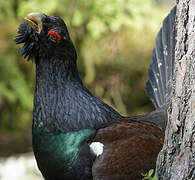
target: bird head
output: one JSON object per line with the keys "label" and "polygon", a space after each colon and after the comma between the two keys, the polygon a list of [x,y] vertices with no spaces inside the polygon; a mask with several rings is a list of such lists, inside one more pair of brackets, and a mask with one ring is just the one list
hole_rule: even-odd
{"label": "bird head", "polygon": [[19,34],[15,39],[15,43],[17,44],[24,43],[24,47],[20,48],[19,53],[29,60],[31,59],[35,59],[35,61],[41,58],[55,58],[56,55],[59,58],[67,58],[71,59],[76,58],[76,52],[74,48],[73,44],[70,38],[66,25],[63,20],[59,17],[55,16],[48,16],[42,13],[36,12],[34,12],[29,14],[24,18],[26,22],[22,23],[19,28],[18,33]]}

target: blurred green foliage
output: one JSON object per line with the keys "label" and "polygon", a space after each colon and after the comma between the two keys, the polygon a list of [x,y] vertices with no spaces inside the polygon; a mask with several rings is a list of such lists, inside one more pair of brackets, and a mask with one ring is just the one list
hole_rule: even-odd
{"label": "blurred green foliage", "polygon": [[156,0],[147,0],[147,3],[142,0],[100,0],[96,1],[82,0],[54,0],[50,1],[46,0],[2,0],[0,3],[0,96],[0,132],[12,132],[15,136],[20,138],[24,131],[31,126],[33,97],[34,82],[34,64],[28,63],[21,57],[17,54],[18,47],[13,43],[13,39],[16,34],[18,25],[23,21],[24,16],[31,12],[40,11],[50,15],[58,15],[64,19],[68,27],[78,54],[78,62],[79,70],[84,81],[88,88],[96,95],[114,107],[123,114],[135,114],[147,112],[153,108],[144,92],[144,86],[147,79],[147,71],[150,61],[151,52],[154,45],[154,39],[163,19],[169,11],[164,7],[160,7]]}

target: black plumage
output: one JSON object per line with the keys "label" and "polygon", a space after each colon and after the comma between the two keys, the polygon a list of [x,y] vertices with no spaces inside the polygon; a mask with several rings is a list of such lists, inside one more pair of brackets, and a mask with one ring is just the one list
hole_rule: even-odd
{"label": "black plumage", "polygon": [[171,98],[172,82],[174,65],[175,47],[175,34],[176,34],[174,26],[175,17],[176,11],[176,6],[171,12],[169,16],[164,20],[163,25],[157,36],[155,46],[155,48],[152,53],[152,61],[149,69],[148,74],[149,77],[145,88],[148,95],[153,103],[157,109],[162,107],[168,104]]}
{"label": "black plumage", "polygon": [[[77,55],[64,21],[59,17],[36,13],[29,14],[26,18],[27,22],[20,25],[18,35],[15,40],[16,44],[24,43],[24,45],[19,51],[25,58],[34,60],[36,65],[36,85],[34,97],[33,123],[32,132],[34,153],[37,161],[38,166],[45,179],[50,180],[60,180],[68,179],[75,180],[99,179],[110,180],[131,179],[133,180],[141,178],[141,173],[154,168],[157,155],[162,146],[164,131],[160,128],[165,126],[167,117],[166,112],[167,104],[170,98],[171,83],[172,77],[173,66],[174,30],[173,24],[175,13],[174,9],[164,22],[163,27],[157,38],[156,47],[153,54],[151,66],[149,72],[149,79],[146,88],[148,94],[157,108],[157,110],[146,115],[131,117],[123,117],[112,108],[91,94],[83,84],[78,72],[76,63]],[[94,142],[101,142],[103,145],[103,153],[97,157],[89,145]],[[165,46],[170,52],[164,51]],[[167,62],[170,67],[168,70],[167,66]],[[159,67],[159,62],[162,63]]]}

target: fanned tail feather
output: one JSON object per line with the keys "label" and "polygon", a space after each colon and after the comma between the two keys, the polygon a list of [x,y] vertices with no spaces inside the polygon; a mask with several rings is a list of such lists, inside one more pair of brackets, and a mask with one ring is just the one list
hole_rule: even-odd
{"label": "fanned tail feather", "polygon": [[153,103],[157,110],[158,109],[167,106],[170,101],[171,98],[172,82],[174,67],[175,37],[175,25],[174,27],[175,21],[176,7],[174,7],[170,13],[165,19],[163,22],[163,25],[158,34],[156,40],[155,45],[155,49],[154,49],[152,54],[151,63],[148,74],[148,81],[147,81],[145,89],[147,94]]}

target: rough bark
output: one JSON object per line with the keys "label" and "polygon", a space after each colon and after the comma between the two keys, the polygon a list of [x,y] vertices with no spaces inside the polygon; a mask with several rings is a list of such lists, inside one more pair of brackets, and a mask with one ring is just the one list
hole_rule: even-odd
{"label": "rough bark", "polygon": [[177,0],[176,27],[177,34],[176,36],[175,59],[175,66],[173,84],[173,94],[171,102],[168,113],[168,122],[165,135],[165,140],[163,148],[159,154],[157,162],[156,174],[159,178],[159,180],[195,180],[195,0]]}

